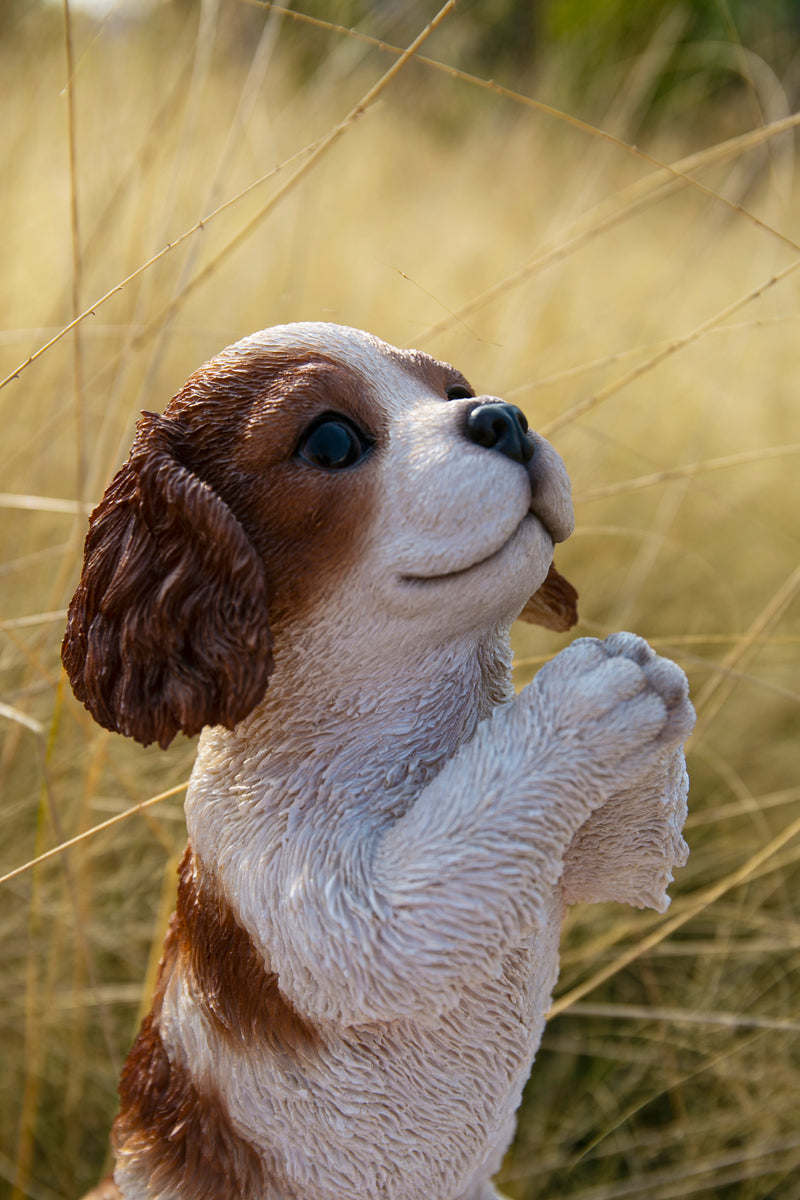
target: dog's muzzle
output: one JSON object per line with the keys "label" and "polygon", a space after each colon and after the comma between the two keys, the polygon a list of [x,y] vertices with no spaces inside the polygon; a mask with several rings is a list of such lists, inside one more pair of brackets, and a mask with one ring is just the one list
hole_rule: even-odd
{"label": "dog's muzzle", "polygon": [[464,434],[473,444],[496,451],[525,468],[529,478],[531,490],[530,512],[542,522],[554,543],[564,541],[572,531],[574,522],[569,481],[561,459],[545,439],[530,430],[524,412],[512,404],[490,398],[476,403],[467,413],[463,429]]}

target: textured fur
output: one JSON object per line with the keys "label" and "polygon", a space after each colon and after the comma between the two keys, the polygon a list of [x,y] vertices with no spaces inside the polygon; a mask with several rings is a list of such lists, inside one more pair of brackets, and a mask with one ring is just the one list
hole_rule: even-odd
{"label": "textured fur", "polygon": [[[146,415],[129,458],[91,519],[83,577],[71,609],[63,656],[76,692],[101,723],[147,742],[203,729],[186,804],[189,841],[152,1009],[126,1062],[114,1135],[116,1184],[125,1200],[489,1200],[557,978],[559,932],[567,902],[612,899],[664,909],[672,868],[686,857],[682,834],[687,784],[681,746],[694,720],[682,672],[631,634],[578,640],[548,663],[518,697],[511,687],[508,629],[518,615],[560,630],[575,624],[575,591],[552,566],[553,546],[573,528],[569,481],[554,449],[530,432],[531,461],[469,435],[475,409],[495,398],[474,396],[458,371],[423,355],[398,351],[361,332],[323,324],[268,329],[231,347],[196,373],[160,417]],[[324,469],[303,459],[303,432],[329,412],[356,424],[373,448],[346,470]]]}

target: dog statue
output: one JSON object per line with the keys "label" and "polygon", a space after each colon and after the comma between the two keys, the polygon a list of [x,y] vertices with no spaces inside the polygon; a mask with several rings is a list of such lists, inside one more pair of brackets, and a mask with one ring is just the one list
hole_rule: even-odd
{"label": "dog statue", "polygon": [[663,911],[672,869],[686,860],[682,833],[687,785],[682,746],[694,722],[683,672],[630,633],[573,642],[516,697],[511,685],[509,627],[519,615],[562,631],[575,623],[575,591],[553,568],[553,548],[574,526],[569,481],[561,459],[515,407],[474,391],[458,371],[421,353],[402,351],[354,329],[322,323],[271,328],[236,343],[197,371],[161,415],[144,413],[128,458],[90,519],[82,577],[71,606],[62,657],[76,694],[102,726],[165,748],[177,732],[202,735],[185,803],[189,837],[152,1006],[125,1064],[113,1136],[117,1170],[105,1193],[135,1200],[489,1200],[540,1037],[558,969],[558,941],[567,903],[613,899]]}

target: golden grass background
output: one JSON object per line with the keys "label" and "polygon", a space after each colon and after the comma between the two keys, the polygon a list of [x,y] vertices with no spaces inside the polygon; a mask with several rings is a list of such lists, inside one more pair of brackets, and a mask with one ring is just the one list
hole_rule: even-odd
{"label": "golden grass background", "polygon": [[[86,513],[127,451],[139,410],[161,408],[196,365],[239,336],[276,322],[314,318],[356,325],[455,362],[479,389],[514,399],[566,457],[577,499],[578,530],[557,561],[582,594],[582,635],[632,628],[686,667],[700,716],[690,748],[690,863],[678,876],[666,917],[606,905],[574,909],[566,932],[559,990],[501,1183],[515,1199],[800,1198],[800,780],[798,776],[798,392],[800,374],[800,243],[791,105],[776,79],[731,51],[745,80],[723,110],[684,100],[642,129],[642,115],[672,34],[662,28],[645,56],[602,71],[588,120],[609,137],[529,102],[560,103],[564,62],[545,63],[524,97],[411,60],[376,88],[398,56],[338,30],[291,26],[277,14],[245,25],[236,40],[210,2],[198,21],[161,8],[137,24],[71,19],[68,40],[58,10],[30,18],[17,37],[0,42],[3,268],[0,283],[1,542],[0,690],[0,1195],[41,1200],[79,1196],[105,1166],[117,1071],[148,998],[184,837],[180,790],[95,834],[93,828],[181,783],[191,766],[193,745],[146,751],[98,729],[65,687],[58,659],[65,607],[77,579]],[[520,684],[567,640],[521,627],[515,632]],[[453,10],[418,52],[455,65],[464,19]],[[33,858],[85,832],[90,835],[33,867]],[[419,30],[436,11],[416,9]],[[76,315],[95,310],[59,338]],[[303,74],[292,65],[302,43]]]}

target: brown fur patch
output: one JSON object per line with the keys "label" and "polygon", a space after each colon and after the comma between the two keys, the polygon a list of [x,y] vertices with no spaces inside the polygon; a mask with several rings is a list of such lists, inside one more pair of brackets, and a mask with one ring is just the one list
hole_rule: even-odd
{"label": "brown fur patch", "polygon": [[[215,489],[243,524],[264,566],[269,597],[270,624],[277,638],[284,623],[295,622],[331,591],[359,554],[379,480],[377,466],[387,438],[387,423],[367,381],[349,366],[320,354],[250,350],[245,358],[226,350],[213,361],[214,374],[196,373],[169,406],[164,416],[177,416],[191,427],[191,449],[186,452],[196,473]],[[301,435],[311,422],[326,412],[343,414],[361,428],[375,444],[369,456],[354,467],[340,471],[320,470],[294,457]]]}
{"label": "brown fur patch", "polygon": [[556,632],[565,632],[578,622],[577,604],[578,592],[551,564],[547,577],[538,590],[527,602],[518,619],[531,623],[536,623]]}
{"label": "brown fur patch", "polygon": [[153,1012],[146,1019],[124,1067],[120,1083],[121,1109],[112,1129],[112,1143],[118,1155],[134,1166],[136,1175],[147,1182],[152,1195],[178,1195],[183,1200],[261,1200],[269,1188],[262,1161],[256,1150],[237,1134],[218,1095],[206,1086],[199,1090],[185,1067],[170,1057],[162,1041]]}
{"label": "brown fur patch", "polygon": [[156,1194],[173,1192],[186,1200],[263,1200],[271,1185],[280,1182],[280,1195],[290,1197],[294,1192],[275,1164],[266,1164],[257,1150],[233,1128],[223,1100],[206,1081],[198,1081],[161,1038],[160,1017],[164,995],[174,971],[179,969],[199,1006],[220,1034],[251,1046],[254,1039],[291,1054],[314,1045],[315,1033],[280,995],[275,977],[268,972],[249,939],[211,885],[201,881],[203,874],[188,845],[179,869],[178,905],[167,932],[152,1007],[125,1062],[119,1085],[121,1107],[112,1130],[112,1143],[119,1158],[136,1165],[135,1170]]}
{"label": "brown fur patch", "polygon": [[285,1053],[313,1052],[319,1041],[315,1027],[301,1018],[279,991],[277,977],[266,969],[263,959],[188,846],[180,867],[175,933],[180,949],[184,979],[193,990],[195,1002],[221,1033],[249,1047],[256,1041]]}
{"label": "brown fur patch", "polygon": [[[162,415],[144,414],[130,455],[90,519],[80,583],[71,604],[61,656],[76,695],[100,724],[147,744],[154,740],[166,747],[179,729],[191,737],[208,723],[232,728],[262,699],[271,667],[271,631],[297,619],[327,593],[358,552],[376,479],[375,463],[384,431],[366,382],[348,367],[318,355],[281,355],[255,347],[246,353],[226,351],[193,375]],[[349,470],[325,472],[297,459],[295,452],[301,434],[311,421],[326,411],[343,413],[359,424],[376,443],[372,455]]]}

